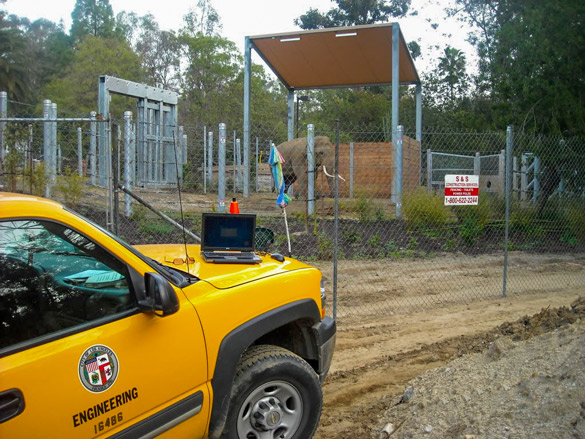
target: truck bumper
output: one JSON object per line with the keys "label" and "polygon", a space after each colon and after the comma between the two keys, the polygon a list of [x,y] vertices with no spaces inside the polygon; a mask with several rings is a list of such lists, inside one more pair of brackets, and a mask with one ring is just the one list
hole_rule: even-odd
{"label": "truck bumper", "polygon": [[321,382],[323,382],[330,368],[334,352],[336,337],[336,325],[335,320],[326,316],[322,321],[312,326],[315,336],[318,358],[318,367],[317,372]]}

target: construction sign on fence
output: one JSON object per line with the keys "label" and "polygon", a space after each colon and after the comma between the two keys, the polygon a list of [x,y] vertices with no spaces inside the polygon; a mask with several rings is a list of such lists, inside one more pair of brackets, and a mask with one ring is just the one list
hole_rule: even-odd
{"label": "construction sign on fence", "polygon": [[479,175],[445,175],[445,205],[478,205],[479,187]]}

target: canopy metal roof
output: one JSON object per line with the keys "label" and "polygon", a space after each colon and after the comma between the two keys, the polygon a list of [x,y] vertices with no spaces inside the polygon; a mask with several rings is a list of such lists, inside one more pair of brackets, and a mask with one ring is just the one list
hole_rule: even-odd
{"label": "canopy metal roof", "polygon": [[[333,87],[376,85],[387,85],[392,83],[393,47],[392,41],[393,23],[383,24],[343,27],[255,36],[248,37],[252,46],[288,89],[311,89]],[[420,80],[402,33],[399,31],[399,84],[419,84]]]}

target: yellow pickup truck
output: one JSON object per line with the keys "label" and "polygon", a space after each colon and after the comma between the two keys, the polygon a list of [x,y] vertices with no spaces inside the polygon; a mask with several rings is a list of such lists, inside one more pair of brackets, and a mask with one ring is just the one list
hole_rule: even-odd
{"label": "yellow pickup truck", "polygon": [[258,439],[307,439],[313,435],[319,421],[322,405],[321,383],[329,369],[334,349],[336,328],[334,320],[325,315],[323,282],[319,270],[292,259],[261,254],[261,263],[246,265],[209,263],[201,259],[199,245],[150,245],[133,247],[54,201],[18,194],[0,193],[0,438],[58,437],[63,438],[110,437],[114,438],[163,437]]}

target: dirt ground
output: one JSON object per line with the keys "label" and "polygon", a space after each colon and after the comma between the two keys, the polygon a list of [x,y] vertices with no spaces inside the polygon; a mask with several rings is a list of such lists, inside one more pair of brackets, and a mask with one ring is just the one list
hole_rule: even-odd
{"label": "dirt ground", "polygon": [[[552,319],[548,326],[534,323],[543,321],[543,317],[528,318],[544,310],[549,313],[560,307],[566,307],[585,294],[585,260],[583,256],[524,255],[515,261],[516,282],[522,277],[545,281],[525,284],[534,286],[519,290],[505,298],[499,294],[486,299],[474,299],[468,294],[478,283],[501,282],[501,269],[489,270],[498,263],[486,255],[479,265],[477,260],[459,264],[449,277],[451,283],[446,301],[439,305],[421,307],[422,298],[429,293],[429,281],[440,282],[441,267],[425,261],[413,269],[406,288],[412,293],[411,299],[418,304],[416,313],[411,306],[393,306],[394,313],[372,296],[360,302],[370,304],[357,309],[367,310],[362,319],[358,318],[341,317],[338,326],[337,346],[331,371],[324,385],[324,410],[315,439],[389,437],[443,437],[464,438],[467,431],[452,424],[451,435],[424,430],[428,425],[415,425],[412,435],[396,436],[380,432],[388,424],[398,425],[409,416],[394,417],[386,412],[401,400],[410,381],[430,370],[443,367],[451,361],[466,354],[484,351],[498,337],[530,338],[537,333],[526,332],[537,326],[549,330],[576,321],[580,317]],[[485,375],[484,385],[489,388],[495,378]],[[396,434],[408,432],[406,421]],[[526,436],[521,434],[508,436],[520,438],[553,436]],[[473,375],[481,368],[469,367],[467,371]],[[508,437],[499,435],[470,436],[471,437]],[[473,377],[459,381],[463,387]],[[487,268],[481,275],[477,266]],[[341,289],[340,294],[348,295],[348,290]],[[354,297],[347,300],[348,305],[358,298]],[[376,319],[374,310],[378,310],[380,317]],[[448,416],[446,410],[437,416]],[[524,362],[522,358],[510,361]],[[415,419],[422,415],[417,413]]]}

